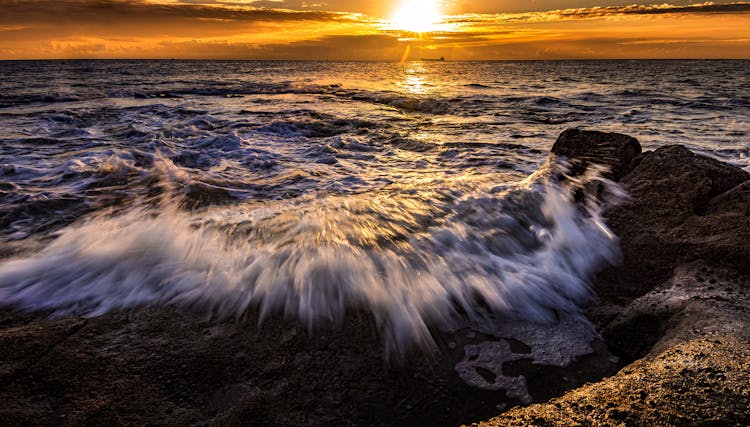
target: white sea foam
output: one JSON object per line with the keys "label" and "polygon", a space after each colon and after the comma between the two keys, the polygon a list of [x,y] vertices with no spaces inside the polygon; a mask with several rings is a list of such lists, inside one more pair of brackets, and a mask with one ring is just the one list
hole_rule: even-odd
{"label": "white sea foam", "polygon": [[[88,315],[143,305],[193,306],[221,315],[285,313],[310,325],[342,320],[345,310],[371,310],[393,352],[417,343],[428,350],[434,343],[429,331],[460,326],[461,318],[480,323],[499,313],[535,320],[551,318],[555,310],[574,310],[591,293],[587,282],[600,267],[617,259],[617,242],[599,218],[597,203],[575,204],[569,199],[576,182],[559,183],[542,171],[522,184],[516,181],[539,166],[560,127],[600,127],[639,136],[645,150],[676,142],[747,169],[750,104],[746,95],[749,76],[742,61],[679,61],[668,64],[644,62],[528,63],[467,62],[402,64],[313,62],[111,61],[14,63],[0,63],[0,244],[2,257],[27,247],[24,256],[0,261],[0,304]],[[58,238],[41,251],[31,252],[52,233]],[[608,76],[609,85],[591,85],[591,76]],[[634,74],[643,79],[641,87],[631,87]]]}
{"label": "white sea foam", "polygon": [[[171,305],[203,309],[220,316],[237,316],[256,311],[261,320],[276,312],[298,319],[312,328],[321,322],[341,322],[347,309],[363,307],[372,312],[383,335],[387,351],[400,353],[416,344],[429,351],[435,347],[431,328],[450,327],[460,318],[481,322],[496,313],[513,314],[529,320],[553,319],[555,311],[574,311],[590,294],[589,279],[604,265],[618,260],[618,242],[600,218],[597,203],[579,204],[572,201],[570,189],[555,181],[549,169],[498,192],[466,192],[456,196],[449,189],[423,188],[400,189],[394,193],[335,196],[323,194],[304,198],[191,213],[179,208],[179,197],[168,198],[157,208],[145,206],[116,215],[98,215],[63,230],[58,238],[38,253],[0,263],[0,302],[26,310],[52,310],[58,314],[100,315],[111,310],[148,305]],[[163,158],[153,168],[175,193],[189,177]]]}

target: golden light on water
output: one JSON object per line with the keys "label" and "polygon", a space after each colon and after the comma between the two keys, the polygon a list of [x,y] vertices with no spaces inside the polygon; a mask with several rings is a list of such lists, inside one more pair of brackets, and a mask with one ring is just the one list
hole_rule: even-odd
{"label": "golden light on water", "polygon": [[427,88],[428,82],[425,76],[426,72],[422,64],[418,62],[412,62],[404,68],[405,73],[404,80],[398,85],[407,93],[414,95],[423,95],[428,92]]}
{"label": "golden light on water", "polygon": [[394,29],[418,33],[422,33],[436,31],[440,28],[440,23],[442,19],[441,2],[438,0],[404,0],[394,14],[390,17],[390,26]]}

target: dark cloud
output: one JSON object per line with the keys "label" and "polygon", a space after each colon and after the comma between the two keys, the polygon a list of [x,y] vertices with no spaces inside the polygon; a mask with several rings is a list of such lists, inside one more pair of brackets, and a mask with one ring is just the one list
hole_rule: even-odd
{"label": "dark cloud", "polygon": [[286,43],[276,43],[260,45],[248,43],[205,42],[201,41],[179,42],[164,42],[160,44],[160,48],[174,53],[175,57],[186,57],[216,59],[294,59],[337,60],[362,60],[395,61],[399,60],[406,45],[399,42],[397,37],[380,34],[371,35],[332,35],[310,40]]}
{"label": "dark cloud", "polygon": [[[540,12],[554,10],[567,9],[572,7],[579,8],[588,8],[612,6],[619,6],[636,3],[643,5],[652,5],[668,3],[679,5],[688,5],[696,3],[699,0],[672,0],[668,1],[662,0],[577,0],[573,1],[569,0],[504,0],[500,1],[496,0],[446,0],[452,7],[451,13],[455,14],[470,13],[484,13],[488,14],[505,13]],[[732,3],[732,0],[717,0],[712,3]]]}
{"label": "dark cloud", "polygon": [[59,39],[69,37],[98,37],[102,38],[123,37],[225,37],[266,33],[316,25],[357,24],[361,18],[357,15],[320,11],[300,11],[186,4],[156,4],[139,1],[95,0],[91,1],[75,0],[46,0],[16,1],[0,0],[0,40],[6,41],[26,37],[31,40]]}
{"label": "dark cloud", "polygon": [[176,22],[197,22],[201,20],[215,20],[245,22],[270,21],[274,22],[305,21],[352,21],[354,15],[334,12],[258,8],[248,7],[231,7],[202,4],[157,4],[140,1],[108,0],[34,0],[28,1],[0,0],[0,24],[25,24],[59,22],[94,23],[119,21],[128,22],[148,22],[154,24]]}
{"label": "dark cloud", "polygon": [[652,5],[636,4],[624,6],[606,6],[586,8],[565,9],[540,12],[512,13],[498,14],[469,14],[450,18],[445,22],[457,24],[469,24],[515,22],[539,22],[555,20],[596,18],[611,16],[640,15],[683,14],[733,14],[750,12],[750,3],[715,4],[707,3],[681,6],[668,4]]}
{"label": "dark cloud", "polygon": [[249,5],[257,7],[290,9],[293,10],[324,10],[360,13],[367,14],[373,16],[385,16],[395,9],[401,0],[250,0],[246,1],[236,0],[178,0],[182,3],[201,4],[230,4]]}
{"label": "dark cloud", "polygon": [[666,4],[658,5],[637,5],[600,7],[585,9],[572,9],[562,10],[557,12],[561,18],[570,17],[593,17],[613,15],[640,15],[661,14],[684,13],[735,13],[750,12],[750,3],[713,4],[708,3],[682,6],[678,6]]}
{"label": "dark cloud", "polygon": [[[446,14],[478,13],[487,14],[529,12],[540,12],[554,10],[570,9],[573,4],[575,8],[617,7],[627,4],[627,0],[507,0],[441,0]],[[299,10],[314,9],[364,13],[374,16],[386,16],[397,9],[402,0],[254,0],[178,0],[183,3],[196,4],[240,4],[271,8],[279,8]],[[682,7],[694,4],[698,0],[671,0],[670,4]],[[663,0],[642,0],[637,2],[638,5],[658,5],[667,3]],[[732,3],[732,1],[719,0],[711,3]]]}

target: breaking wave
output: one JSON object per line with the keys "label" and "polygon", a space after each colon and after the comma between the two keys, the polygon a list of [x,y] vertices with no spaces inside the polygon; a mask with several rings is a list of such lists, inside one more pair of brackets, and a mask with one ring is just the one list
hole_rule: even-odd
{"label": "breaking wave", "polygon": [[[428,181],[391,187],[386,191],[344,195],[320,193],[289,200],[218,207],[192,212],[181,208],[188,182],[177,166],[161,157],[151,171],[167,190],[156,203],[145,202],[123,213],[98,213],[60,231],[59,236],[39,253],[0,262],[0,302],[25,310],[50,310],[58,315],[98,316],[113,310],[152,305],[202,309],[222,318],[256,313],[260,321],[280,312],[309,326],[343,321],[346,311],[364,309],[373,314],[389,353],[402,353],[416,345],[427,351],[435,350],[434,331],[455,326],[461,321],[488,322],[496,315],[511,315],[541,321],[554,319],[557,311],[576,311],[580,303],[591,296],[590,279],[602,266],[618,261],[618,242],[599,216],[602,202],[592,198],[576,203],[571,194],[595,179],[614,195],[621,194],[615,185],[594,175],[574,180],[563,175],[561,166],[551,161],[523,182],[491,185],[491,177],[457,180],[437,187]],[[117,170],[128,165],[111,164]]]}

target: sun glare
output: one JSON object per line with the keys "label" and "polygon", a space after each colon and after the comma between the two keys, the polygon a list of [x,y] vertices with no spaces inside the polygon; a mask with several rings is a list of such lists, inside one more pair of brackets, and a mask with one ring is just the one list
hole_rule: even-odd
{"label": "sun glare", "polygon": [[390,22],[391,26],[395,29],[419,33],[429,32],[437,30],[442,17],[439,0],[404,0],[399,9],[391,17]]}

